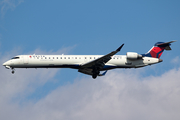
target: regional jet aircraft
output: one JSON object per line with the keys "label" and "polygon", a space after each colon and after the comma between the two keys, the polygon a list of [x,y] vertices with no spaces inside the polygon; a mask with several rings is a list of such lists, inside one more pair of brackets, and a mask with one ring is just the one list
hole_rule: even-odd
{"label": "regional jet aircraft", "polygon": [[[176,41],[172,41],[168,42],[158,42],[145,54],[140,54],[133,52],[129,52],[128,51],[126,55],[114,55],[120,51],[124,44],[123,44],[116,50],[111,52],[111,53],[104,55],[34,55],[19,55],[14,57],[3,64],[7,69],[12,69],[12,74],[14,74],[15,67],[16,68],[69,68],[78,69],[78,72],[85,73],[83,74],[91,75],[94,79],[98,76],[102,76],[106,74],[107,71],[112,69],[119,68],[138,68],[158,63],[163,61],[160,58],[164,50],[171,50],[170,46],[170,44]],[[99,72],[104,71],[103,74]]]}

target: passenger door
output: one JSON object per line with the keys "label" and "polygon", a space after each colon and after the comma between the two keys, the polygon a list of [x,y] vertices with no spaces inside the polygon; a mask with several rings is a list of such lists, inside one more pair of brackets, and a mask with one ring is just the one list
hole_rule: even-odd
{"label": "passenger door", "polygon": [[28,64],[29,62],[29,56],[25,55],[24,58],[24,64]]}

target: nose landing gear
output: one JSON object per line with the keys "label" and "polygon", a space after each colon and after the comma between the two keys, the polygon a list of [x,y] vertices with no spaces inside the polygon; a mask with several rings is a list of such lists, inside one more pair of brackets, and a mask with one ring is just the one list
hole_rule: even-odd
{"label": "nose landing gear", "polygon": [[12,69],[12,74],[16,73],[15,72],[15,69],[13,67]]}

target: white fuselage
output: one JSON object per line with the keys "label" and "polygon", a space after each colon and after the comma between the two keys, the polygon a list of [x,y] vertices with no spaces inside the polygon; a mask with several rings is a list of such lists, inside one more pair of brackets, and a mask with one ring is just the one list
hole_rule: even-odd
{"label": "white fuselage", "polygon": [[[104,55],[19,55],[4,63],[3,65],[7,68],[70,68],[79,69],[81,66],[82,65],[103,56]],[[111,60],[108,61],[105,65],[101,71],[106,70],[117,68],[134,68],[143,67],[149,65],[158,63],[163,61],[161,59],[149,57],[143,57],[142,59],[130,60],[132,59],[127,59],[126,55],[114,55]]]}
{"label": "white fuselage", "polygon": [[[84,74],[91,75],[94,79],[98,76],[104,76],[107,72],[107,70],[118,68],[137,68],[158,63],[163,61],[159,59],[164,50],[169,50],[172,48],[168,47],[172,44],[169,44],[176,41],[165,42],[157,42],[148,53],[144,54],[139,54],[135,52],[129,52],[128,51],[126,55],[114,55],[116,54],[121,50],[124,45],[125,44],[123,44],[114,51],[111,52],[105,55],[34,55],[19,55],[14,57],[3,64],[6,68],[11,69],[12,69],[12,73],[14,74],[14,68],[69,68],[78,69],[78,72],[80,72]],[[105,71],[101,74],[100,71]]]}

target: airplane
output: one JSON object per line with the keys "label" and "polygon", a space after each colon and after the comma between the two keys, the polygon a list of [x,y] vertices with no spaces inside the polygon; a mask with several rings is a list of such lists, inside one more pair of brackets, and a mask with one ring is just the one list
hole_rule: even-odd
{"label": "airplane", "polygon": [[[170,44],[176,41],[172,41],[168,42],[158,42],[145,54],[139,54],[135,52],[129,52],[128,51],[126,55],[114,55],[117,53],[121,50],[124,45],[123,43],[119,48],[114,51],[110,52],[109,54],[103,55],[51,55],[34,55],[36,54],[30,55],[20,55],[16,56],[4,63],[3,62],[3,66],[8,69],[12,69],[12,74],[14,74],[15,70],[15,68],[69,68],[78,69],[78,72],[85,73],[83,74],[91,75],[94,79],[98,76],[104,76],[107,72],[109,70],[117,68],[138,68],[143,67],[154,64],[159,63],[163,61],[160,57],[162,54],[164,50],[171,50],[170,46]],[[99,72],[103,71],[103,73]]]}

